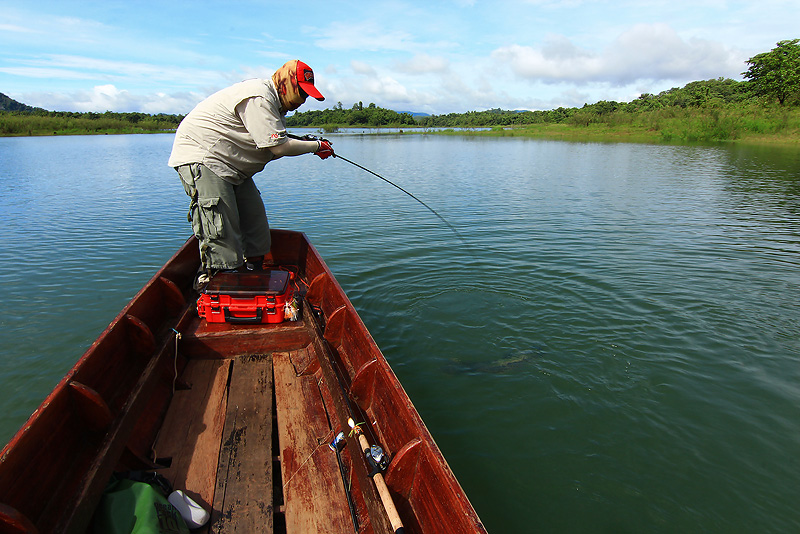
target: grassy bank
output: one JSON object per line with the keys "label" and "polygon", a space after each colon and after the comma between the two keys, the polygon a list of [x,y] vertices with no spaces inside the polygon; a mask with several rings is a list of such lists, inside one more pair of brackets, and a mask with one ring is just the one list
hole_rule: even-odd
{"label": "grassy bank", "polygon": [[495,126],[487,130],[458,131],[452,130],[447,133],[462,135],[497,136],[515,136],[578,141],[666,143],[729,142],[774,144],[800,144],[800,108],[764,107],[755,105],[746,107],[691,108],[687,109],[672,107],[652,111],[599,113],[579,110],[561,122],[545,122],[533,124],[506,126]]}
{"label": "grassy bank", "polygon": [[23,136],[68,135],[151,133],[173,131],[183,117],[171,115],[151,115],[140,113],[82,113],[60,112],[37,113],[0,111],[0,136]]}

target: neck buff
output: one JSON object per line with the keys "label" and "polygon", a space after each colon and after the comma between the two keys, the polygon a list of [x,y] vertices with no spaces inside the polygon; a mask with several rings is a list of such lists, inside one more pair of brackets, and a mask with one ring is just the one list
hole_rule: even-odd
{"label": "neck buff", "polygon": [[291,60],[278,69],[272,76],[272,80],[278,93],[282,106],[282,113],[295,110],[305,102],[307,96],[300,90],[297,80],[297,64],[298,60]]}

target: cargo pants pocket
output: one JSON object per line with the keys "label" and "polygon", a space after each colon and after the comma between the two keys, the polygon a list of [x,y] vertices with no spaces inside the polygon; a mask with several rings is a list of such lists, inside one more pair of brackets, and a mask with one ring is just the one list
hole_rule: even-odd
{"label": "cargo pants pocket", "polygon": [[208,239],[218,239],[224,237],[224,232],[223,219],[219,211],[219,205],[220,199],[217,197],[199,197],[190,205],[190,214],[193,230],[196,236]]}

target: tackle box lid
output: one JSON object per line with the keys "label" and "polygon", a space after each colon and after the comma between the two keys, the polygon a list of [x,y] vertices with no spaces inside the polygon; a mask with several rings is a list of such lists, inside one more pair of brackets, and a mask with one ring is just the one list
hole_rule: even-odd
{"label": "tackle box lid", "polygon": [[216,273],[203,291],[204,294],[213,295],[250,296],[255,294],[268,295],[280,295],[286,292],[290,277],[289,272],[280,270],[273,270],[269,271],[237,272],[228,273],[224,272]]}

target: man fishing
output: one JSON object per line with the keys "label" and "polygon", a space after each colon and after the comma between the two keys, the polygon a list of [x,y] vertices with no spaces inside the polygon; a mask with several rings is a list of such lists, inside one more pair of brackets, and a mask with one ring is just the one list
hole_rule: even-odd
{"label": "man fishing", "polygon": [[315,86],[313,70],[300,60],[291,60],[277,70],[270,79],[256,79],[239,82],[212,95],[197,105],[183,120],[177,130],[168,164],[177,170],[190,201],[189,221],[200,244],[201,271],[196,282],[202,286],[218,271],[252,268],[259,270],[271,244],[267,215],[260,193],[253,180],[253,175],[263,170],[267,163],[281,157],[313,153],[324,159],[334,154],[331,145],[327,140],[307,140],[287,136],[285,118],[287,112],[296,110],[311,96],[322,102],[324,97]]}

